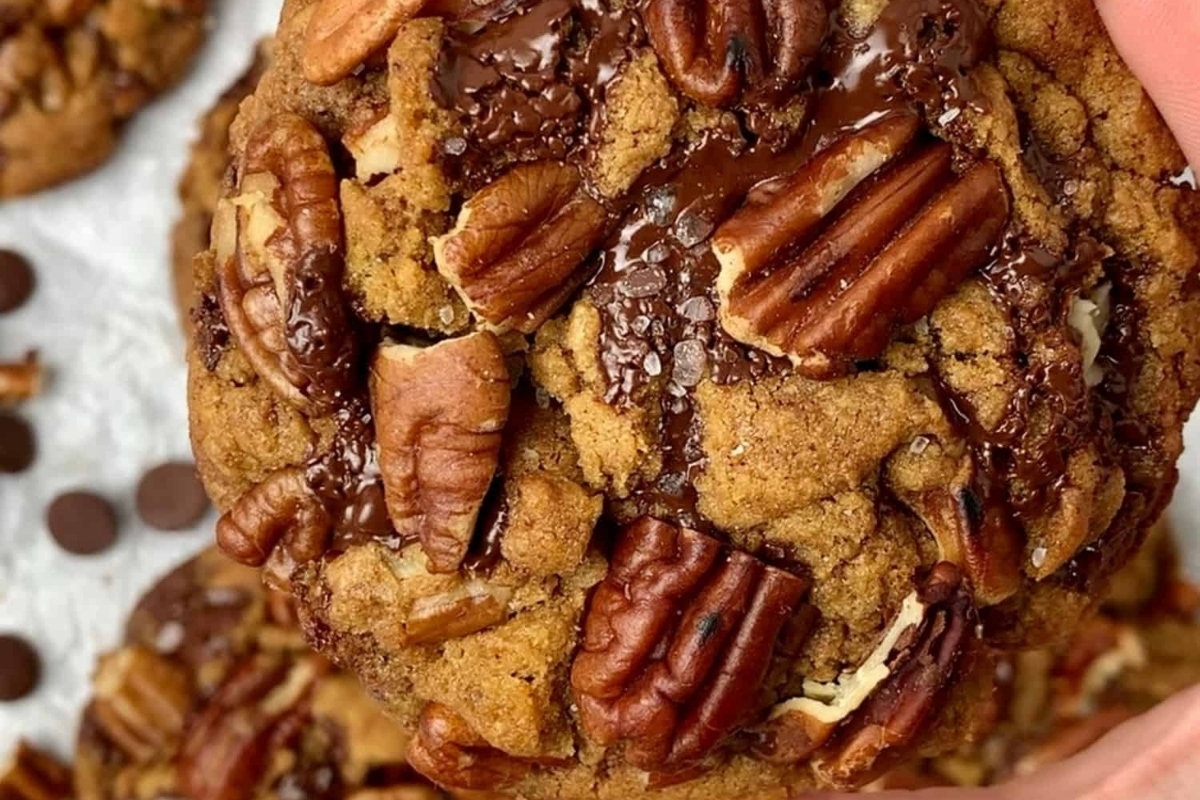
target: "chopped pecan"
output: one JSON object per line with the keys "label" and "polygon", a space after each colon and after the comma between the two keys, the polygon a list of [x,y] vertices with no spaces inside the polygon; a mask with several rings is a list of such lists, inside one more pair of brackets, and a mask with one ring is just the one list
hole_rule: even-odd
{"label": "chopped pecan", "polygon": [[185,795],[196,800],[245,800],[253,796],[266,771],[270,754],[305,724],[312,687],[326,667],[316,655],[309,654],[293,660],[270,654],[259,653],[247,658],[222,684],[201,714],[189,725],[178,760],[178,781]]}
{"label": "chopped pecan", "polygon": [[7,766],[0,770],[0,800],[65,800],[73,795],[71,771],[50,755],[22,740],[18,744]]}
{"label": "chopped pecan", "polygon": [[793,174],[764,183],[751,192],[745,205],[714,235],[713,250],[722,267],[718,279],[722,324],[732,337],[778,356],[787,356],[806,377],[824,378],[847,372],[855,361],[877,357],[888,343],[893,326],[917,321],[986,260],[1007,225],[1009,201],[999,170],[990,163],[977,164],[958,177],[953,171],[950,145],[917,143],[919,123],[907,116],[889,117],[832,145]]}
{"label": "chopped pecan", "polygon": [[462,637],[500,623],[506,619],[512,590],[478,579],[472,579],[441,593],[419,598],[413,604],[403,624],[407,644],[413,646],[436,643]]}
{"label": "chopped pecan", "polygon": [[514,329],[532,334],[565,303],[586,278],[586,259],[604,238],[608,225],[608,212],[582,189],[582,178],[575,167],[550,161],[518,166],[473,196],[463,207],[454,229],[433,241],[438,270],[452,284],[475,314],[500,330]]}
{"label": "chopped pecan", "polygon": [[352,73],[372,55],[390,42],[404,23],[418,14],[427,0],[320,0],[308,23],[301,58],[305,77],[314,83],[328,85],[338,82]]}
{"label": "chopped pecan", "polygon": [[322,502],[312,491],[302,470],[288,467],[275,473],[262,483],[249,490],[218,521],[216,532],[217,543],[225,554],[242,564],[257,567],[266,566],[265,575],[276,589],[286,589],[295,565],[318,559],[325,552],[332,530],[332,521]]}
{"label": "chopped pecan", "polygon": [[95,699],[92,706],[93,718],[109,740],[133,760],[144,763],[173,751],[180,740],[187,717],[193,705],[193,688],[188,673],[179,665],[141,645],[132,645],[101,658],[93,679]]}
{"label": "chopped pecan", "polygon": [[824,0],[647,0],[642,11],[648,34],[669,78],[681,92],[702,103],[721,107],[742,98],[750,102],[771,101],[792,92],[821,48],[829,27],[828,13]]}
{"label": "chopped pecan", "polygon": [[410,765],[419,773],[440,786],[467,791],[485,791],[498,790],[516,783],[526,776],[532,767],[534,762],[516,758],[492,747],[459,716],[451,708],[432,702],[423,709],[416,734],[410,745],[408,756]]}
{"label": "chopped pecan", "polygon": [[0,363],[0,405],[30,399],[40,394],[42,388],[43,370],[36,356],[31,353],[20,363]]}
{"label": "chopped pecan", "polygon": [[213,232],[221,307],[232,335],[260,376],[281,396],[296,405],[325,413],[347,392],[357,363],[356,342],[342,293],[343,249],[337,178],[323,137],[310,123],[295,114],[279,114],[261,122],[249,138],[239,165],[236,196],[222,202],[215,216]]}
{"label": "chopped pecan", "polygon": [[434,573],[456,571],[466,555],[481,507],[498,465],[502,433],[508,418],[511,388],[503,351],[494,334],[480,332],[424,348],[394,344],[381,346],[372,362],[370,392],[380,450],[379,459],[388,511],[395,528],[401,535],[419,539]]}
{"label": "chopped pecan", "polygon": [[645,517],[625,529],[614,553],[608,577],[593,593],[584,628],[583,642],[570,674],[584,732],[605,747],[626,740],[626,760],[647,770],[679,767],[702,760],[756,711],[756,690],[766,676],[780,633],[801,604],[808,583],[738,551],[724,553],[716,541],[697,532]]}
{"label": "chopped pecan", "polygon": [[906,598],[898,615],[875,650],[858,670],[842,676],[835,684],[806,683],[803,696],[777,705],[764,729],[762,756],[775,762],[796,763],[812,758],[816,774],[832,788],[845,789],[857,787],[882,773],[900,757],[904,748],[915,740],[946,689],[954,683],[968,661],[977,622],[970,589],[957,566],[944,561],[935,567],[918,591]]}
{"label": "chopped pecan", "polygon": [[976,601],[981,606],[993,606],[1014,595],[1020,588],[1024,545],[1007,509],[985,501],[975,486],[977,466],[969,455],[963,462],[950,485],[920,492],[907,491],[894,487],[903,502],[922,519],[938,543],[941,561],[954,563],[963,569],[974,588]]}

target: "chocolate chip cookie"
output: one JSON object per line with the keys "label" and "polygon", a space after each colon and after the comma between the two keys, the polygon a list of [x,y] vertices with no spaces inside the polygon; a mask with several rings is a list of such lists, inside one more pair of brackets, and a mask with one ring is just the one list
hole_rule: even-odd
{"label": "chocolate chip cookie", "polygon": [[122,125],[153,98],[173,86],[186,72],[205,37],[209,0],[0,0],[0,198],[27,194],[52,186],[94,169],[108,159],[116,146]]}
{"label": "chocolate chip cookie", "polygon": [[264,589],[255,571],[233,563],[212,548],[163,578],[141,601],[129,620],[124,647],[101,657],[93,677],[93,697],[84,714],[78,737],[74,782],[78,800],[148,800],[165,796],[204,800],[373,798],[381,796],[436,800],[444,796],[414,775],[404,762],[409,737],[371,701],[352,676],[337,671],[305,647],[288,597]]}
{"label": "chocolate chip cookie", "polygon": [[193,302],[192,260],[199,253],[208,249],[211,226],[223,179],[229,165],[229,129],[242,101],[253,92],[269,62],[272,45],[269,40],[259,45],[253,62],[247,71],[219,97],[215,105],[200,118],[198,136],[191,148],[189,160],[177,187],[183,211],[171,234],[172,274],[177,306],[186,329],[192,326],[187,322]]}
{"label": "chocolate chip cookie", "polygon": [[1089,0],[289,0],[279,25],[277,58],[232,126],[233,167],[214,219],[212,250],[199,259],[190,387],[193,443],[208,489],[225,512],[217,535],[224,550],[295,596],[310,641],[361,677],[415,733],[412,764],[443,786],[505,789],[529,798],[781,796],[787,786],[859,787],[916,753],[952,748],[970,735],[992,693],[995,654],[1068,639],[1169,499],[1185,420],[1200,392],[1199,195],[1174,184],[1185,163],[1151,103],[1116,55]]}

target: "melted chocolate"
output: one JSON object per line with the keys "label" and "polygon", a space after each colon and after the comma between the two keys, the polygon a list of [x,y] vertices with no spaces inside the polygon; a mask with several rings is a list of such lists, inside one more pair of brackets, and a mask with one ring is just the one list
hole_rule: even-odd
{"label": "melted chocolate", "polygon": [[469,552],[463,564],[463,568],[472,574],[485,575],[491,572],[502,560],[502,541],[509,522],[509,511],[508,500],[503,475],[498,475],[494,480],[482,508]]}
{"label": "melted chocolate", "polygon": [[433,87],[442,105],[459,113],[467,130],[462,135],[449,138],[442,143],[444,163],[472,189],[485,185],[515,158],[519,161],[564,160],[581,157],[589,130],[587,119],[599,119],[600,97],[633,46],[642,40],[639,17],[628,9],[612,10],[604,0],[545,0],[539,3],[502,4],[495,9],[492,21],[481,29],[475,20],[461,21],[450,29]]}
{"label": "melted chocolate", "polygon": [[292,277],[291,301],[287,310],[286,333],[288,348],[308,382],[305,395],[321,409],[332,409],[354,394],[360,375],[358,360],[358,340],[341,287],[344,260],[340,252],[324,250],[307,253],[298,261]]}
{"label": "melted chocolate", "polygon": [[331,446],[326,452],[309,463],[306,470],[307,481],[335,522],[334,551],[341,551],[352,545],[376,539],[398,550],[403,543],[390,522],[385,502],[371,412],[364,402],[355,402],[338,412],[339,427]]}

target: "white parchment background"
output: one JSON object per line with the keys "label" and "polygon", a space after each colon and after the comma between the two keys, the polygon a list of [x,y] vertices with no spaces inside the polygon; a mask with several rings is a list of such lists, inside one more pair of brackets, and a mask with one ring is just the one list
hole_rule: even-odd
{"label": "white parchment background", "polygon": [[[41,453],[31,473],[0,477],[0,631],[17,631],[36,642],[44,659],[44,683],[28,700],[0,706],[0,760],[21,735],[68,754],[96,653],[114,646],[132,603],[157,576],[204,545],[212,519],[190,534],[156,535],[135,520],[131,495],[146,467],[188,453],[181,337],[169,293],[168,234],[178,211],[175,186],[198,116],[247,65],[256,39],[273,28],[281,0],[227,0],[219,4],[210,41],[195,71],[182,87],[138,116],[128,130],[120,154],[100,172],[58,190],[0,205],[0,247],[15,248],[37,263],[40,285],[32,302],[18,313],[0,318],[0,358],[12,359],[35,347],[53,372],[47,393],[21,411],[37,426]],[[58,550],[44,529],[43,508],[59,491],[76,486],[94,488],[114,499],[122,515],[122,536],[117,546],[98,557],[78,558]],[[1189,438],[1192,446],[1173,512],[1182,532],[1200,510],[1200,424],[1195,424]],[[1200,535],[1192,549],[1194,574],[1200,575]]]}

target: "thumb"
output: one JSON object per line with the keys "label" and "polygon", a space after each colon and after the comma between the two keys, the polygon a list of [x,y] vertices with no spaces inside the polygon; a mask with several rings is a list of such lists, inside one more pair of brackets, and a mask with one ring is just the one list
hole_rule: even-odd
{"label": "thumb", "polygon": [[[1011,783],[988,789],[931,789],[918,792],[885,792],[872,796],[877,800],[1194,800],[1200,781],[1200,686],[1176,697],[1114,731],[1082,755]],[[799,796],[804,800],[856,800],[860,795],[809,794]]]}
{"label": "thumb", "polygon": [[1200,3],[1195,0],[1096,0],[1096,5],[1120,54],[1143,84],[1175,135],[1192,167],[1200,170],[1200,60],[1196,54],[1200,47]]}

